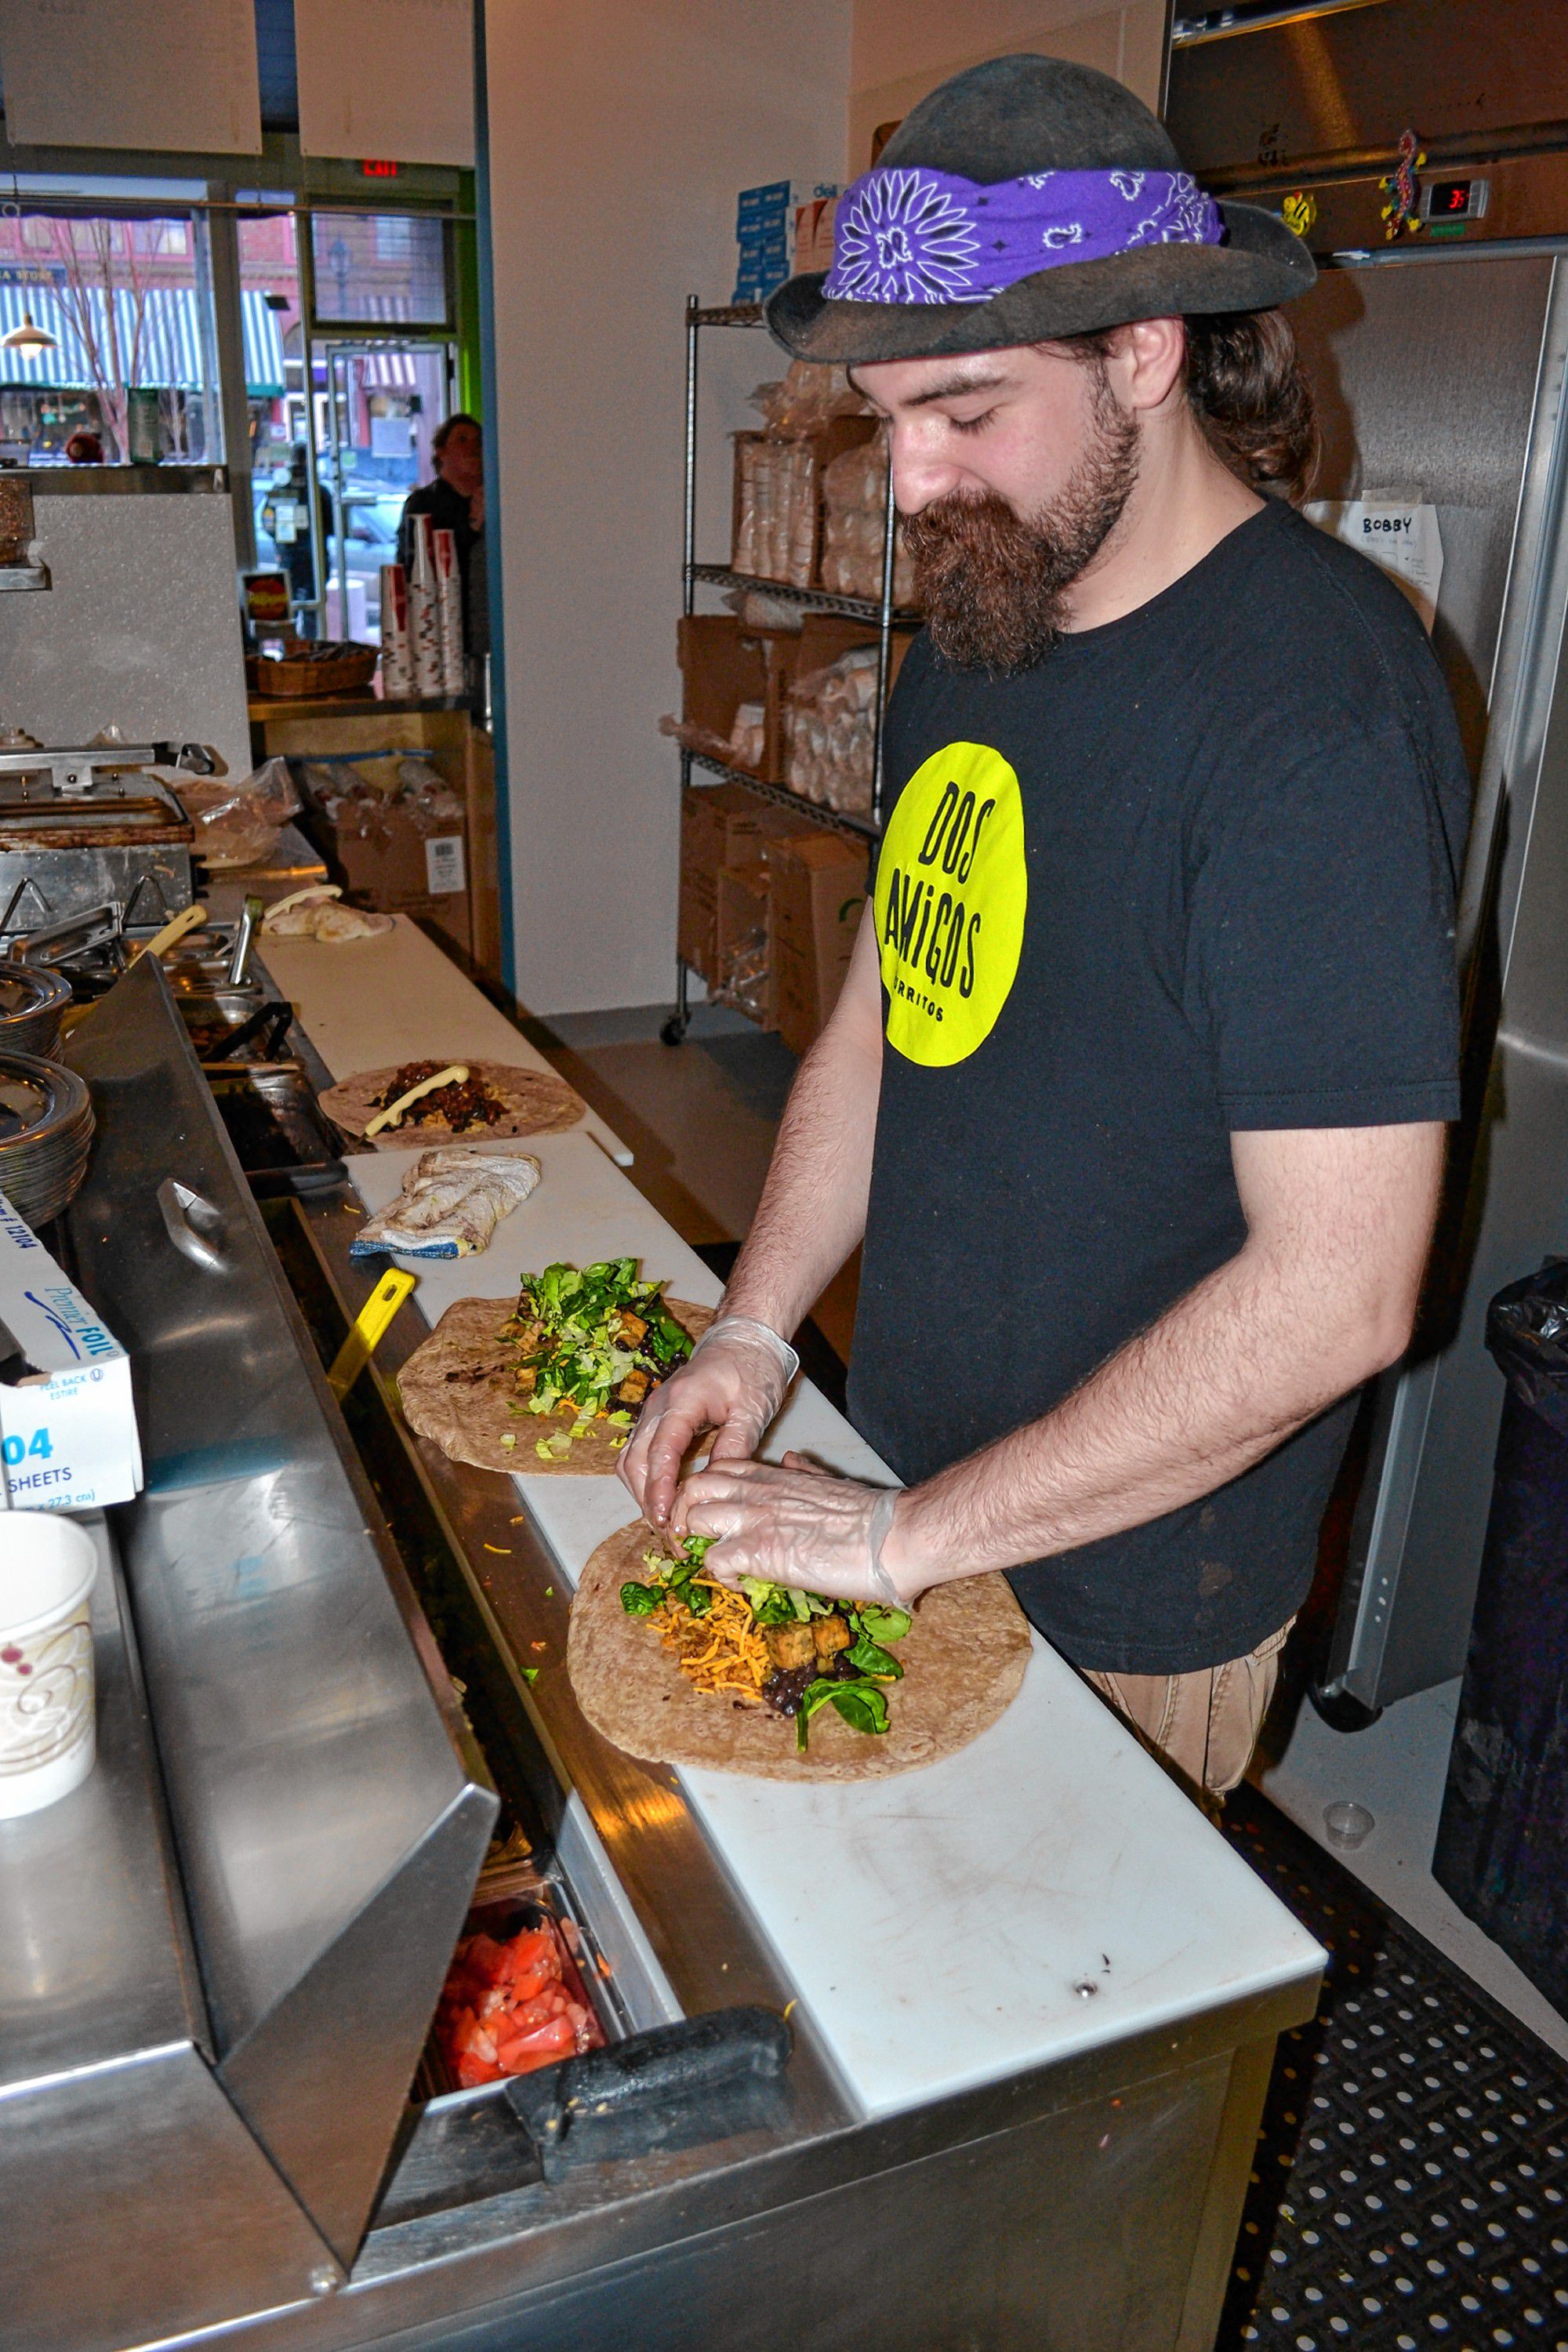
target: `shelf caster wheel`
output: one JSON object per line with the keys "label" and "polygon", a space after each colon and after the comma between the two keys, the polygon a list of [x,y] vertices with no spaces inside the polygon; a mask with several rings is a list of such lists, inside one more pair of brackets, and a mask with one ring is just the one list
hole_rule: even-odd
{"label": "shelf caster wheel", "polygon": [[689,1019],[678,1013],[672,1013],[662,1025],[659,1032],[660,1042],[668,1047],[676,1047],[683,1043],[689,1024]]}
{"label": "shelf caster wheel", "polygon": [[1381,1706],[1370,1706],[1343,1689],[1331,1691],[1316,1682],[1308,1685],[1308,1696],[1316,1713],[1328,1727],[1342,1734],[1353,1734],[1368,1728],[1378,1721],[1384,1710]]}

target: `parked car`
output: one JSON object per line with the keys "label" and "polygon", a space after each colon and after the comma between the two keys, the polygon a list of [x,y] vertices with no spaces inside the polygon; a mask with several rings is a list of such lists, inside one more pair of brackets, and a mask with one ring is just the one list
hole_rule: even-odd
{"label": "parked car", "polygon": [[[351,490],[346,504],[346,562],[350,581],[361,577],[364,585],[367,625],[379,630],[381,566],[396,561],[396,531],[401,501],[395,509],[378,497],[356,498]],[[273,530],[279,503],[302,506],[297,486],[279,488],[258,481],[256,487],[256,543],[258,567],[277,566],[296,572],[288,561],[289,541],[278,542]],[[338,534],[334,526],[323,555],[322,570],[335,573],[339,559]],[[303,586],[302,571],[296,588]]]}

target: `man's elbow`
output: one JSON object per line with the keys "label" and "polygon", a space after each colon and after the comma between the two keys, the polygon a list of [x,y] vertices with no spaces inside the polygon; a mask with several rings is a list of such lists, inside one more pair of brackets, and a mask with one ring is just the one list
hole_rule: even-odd
{"label": "man's elbow", "polygon": [[1419,1294],[1403,1290],[1396,1294],[1378,1296],[1366,1301],[1361,1313],[1341,1339],[1338,1392],[1345,1393],[1402,1361],[1408,1349],[1415,1328]]}

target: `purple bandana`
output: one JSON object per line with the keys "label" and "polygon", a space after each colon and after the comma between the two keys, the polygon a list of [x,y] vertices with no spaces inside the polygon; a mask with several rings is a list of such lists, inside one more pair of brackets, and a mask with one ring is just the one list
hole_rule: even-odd
{"label": "purple bandana", "polygon": [[1216,205],[1188,173],[1149,170],[1056,171],[986,184],[921,167],[881,167],[862,175],[839,199],[835,215],[833,267],[822,287],[826,299],[896,303],[952,303],[986,300],[1023,278],[1056,265],[1110,257],[1147,245],[1220,243],[1225,233]]}

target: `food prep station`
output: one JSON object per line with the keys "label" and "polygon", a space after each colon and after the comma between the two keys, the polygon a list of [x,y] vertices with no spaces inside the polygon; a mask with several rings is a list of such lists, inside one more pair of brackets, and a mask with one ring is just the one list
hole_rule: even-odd
{"label": "food prep station", "polygon": [[[977,1742],[924,1771],[859,1784],[787,1785],[638,1762],[608,1747],[579,1713],[563,1664],[572,1587],[594,1547],[634,1516],[617,1480],[496,1475],[456,1465],[400,1421],[396,1372],[448,1303],[512,1294],[525,1270],[630,1253],[685,1298],[713,1301],[716,1279],[635,1190],[601,1121],[526,1141],[543,1180],[480,1256],[417,1265],[417,1288],[341,1402],[327,1370],[387,1262],[350,1258],[356,1226],[395,1194],[408,1155],[307,1150],[247,1181],[221,1097],[245,1069],[289,1070],[300,1120],[329,1079],[408,1055],[487,1053],[531,1063],[533,1051],[405,919],[388,936],[345,947],[264,939],[248,980],[264,1019],[226,1063],[252,999],[170,980],[145,957],[90,1009],[65,1050],[92,1091],[99,1133],[89,1178],[55,1237],[69,1269],[132,1358],[148,1483],[106,1518],[97,1612],[100,1763],[72,1798],[0,1831],[0,2343],[96,2352],[197,2339],[249,2346],[681,2347],[1061,2346],[1065,2352],[1201,2352],[1213,2341],[1276,2037],[1312,2014],[1324,1955],[1120,1723],[1037,1638],[1018,1699]],[[560,1923],[606,2046],[559,2067],[465,2093],[444,2086],[428,2032],[483,1867],[479,1892]],[[847,1423],[803,1380],[769,1438],[857,1475],[887,1475]]]}

